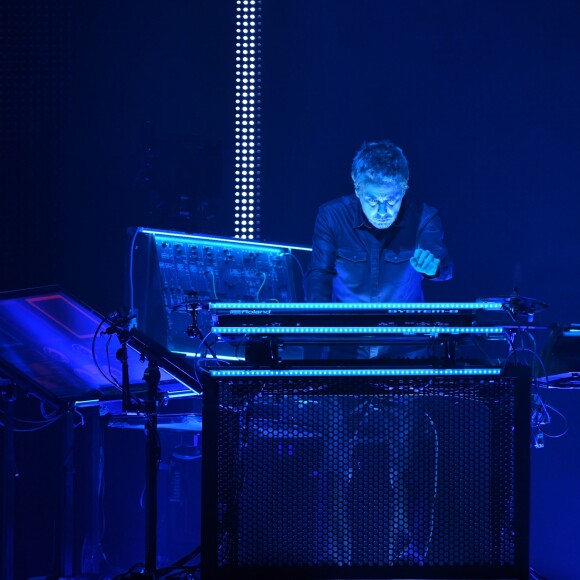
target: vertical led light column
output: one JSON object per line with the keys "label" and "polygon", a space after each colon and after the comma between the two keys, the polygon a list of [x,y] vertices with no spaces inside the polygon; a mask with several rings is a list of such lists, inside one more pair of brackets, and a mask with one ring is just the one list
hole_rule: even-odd
{"label": "vertical led light column", "polygon": [[260,229],[259,212],[260,208],[259,171],[259,143],[260,53],[260,18],[261,0],[237,0],[236,13],[236,90],[235,113],[235,221],[234,230],[236,238],[247,239],[258,239]]}

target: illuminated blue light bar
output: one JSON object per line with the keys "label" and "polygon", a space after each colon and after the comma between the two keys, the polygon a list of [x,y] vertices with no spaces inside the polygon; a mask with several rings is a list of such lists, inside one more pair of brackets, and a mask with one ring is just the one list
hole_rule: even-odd
{"label": "illuminated blue light bar", "polygon": [[215,358],[211,355],[203,354],[199,352],[185,351],[176,351],[171,351],[176,354],[185,356],[187,358],[194,358],[214,360],[217,358],[217,360],[232,361],[241,361],[245,360],[244,357],[227,355],[219,354]]}
{"label": "illuminated blue light bar", "polygon": [[323,377],[329,376],[334,377],[365,377],[388,376],[458,376],[501,375],[501,369],[496,368],[444,369],[416,368],[418,369],[304,369],[282,370],[249,370],[243,369],[231,370],[211,370],[209,374],[213,377],[225,378],[244,377]]}
{"label": "illuminated blue light bar", "polygon": [[580,328],[573,328],[562,332],[563,337],[564,336],[573,337],[580,337]]}
{"label": "illuminated blue light bar", "polygon": [[301,311],[314,310],[417,310],[425,311],[436,310],[473,310],[477,309],[488,310],[502,310],[503,304],[499,302],[447,302],[409,303],[334,303],[330,302],[318,303],[293,303],[249,302],[245,303],[227,302],[209,304],[209,310],[218,310],[251,311],[249,312],[239,312],[240,314],[253,313],[258,310],[297,310]]}
{"label": "illuminated blue light bar", "polygon": [[96,406],[100,406],[101,404],[101,400],[99,399],[89,399],[91,400],[79,401],[74,401],[74,407],[77,408],[86,408]]}
{"label": "illuminated blue light bar", "polygon": [[[193,391],[189,388],[177,390],[168,390],[162,393],[163,397],[166,399],[180,399],[193,397],[200,396],[200,393]],[[92,400],[80,401],[74,401],[74,407],[79,409],[103,405],[111,401],[96,399],[90,399]]]}
{"label": "illuminated blue light bar", "polygon": [[230,245],[237,248],[241,246],[246,246],[258,248],[262,251],[271,251],[277,253],[281,250],[293,250],[312,251],[311,248],[299,246],[266,243],[234,239],[212,236],[198,235],[172,232],[170,231],[149,229],[145,228],[138,228],[138,232],[146,234],[150,234],[160,238],[175,241],[199,241],[210,244],[216,243],[221,247],[225,245]]}
{"label": "illuminated blue light bar", "polygon": [[168,399],[177,399],[188,398],[201,395],[199,392],[195,392],[189,389],[185,389],[187,390],[169,391],[169,390],[163,393],[163,396]]}
{"label": "illuminated blue light bar", "polygon": [[418,326],[408,327],[357,327],[353,326],[333,327],[320,326],[316,327],[293,327],[261,326],[257,327],[237,326],[213,327],[211,332],[215,334],[227,335],[232,334],[261,334],[265,335],[274,334],[343,334],[347,333],[352,334],[462,334],[504,334],[504,327],[422,327]]}

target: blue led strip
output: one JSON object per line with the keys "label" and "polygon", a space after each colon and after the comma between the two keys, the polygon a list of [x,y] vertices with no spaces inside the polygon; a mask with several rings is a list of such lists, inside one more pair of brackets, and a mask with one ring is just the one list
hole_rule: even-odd
{"label": "blue led strip", "polygon": [[337,377],[365,376],[369,377],[382,376],[458,376],[501,375],[501,369],[493,368],[445,369],[417,368],[419,369],[305,369],[283,370],[251,370],[247,369],[227,370],[210,370],[210,376],[219,378],[248,377],[324,377],[328,376]]}
{"label": "blue led strip", "polygon": [[[210,310],[232,310],[236,311],[251,310],[295,310],[299,311],[316,310],[338,311],[347,310],[418,310],[422,311],[441,310],[501,310],[503,305],[499,303],[488,302],[484,303],[475,302],[399,303],[278,303],[262,302],[250,303],[222,302],[222,303],[209,303]],[[242,315],[246,312],[234,312]]]}
{"label": "blue led strip", "polygon": [[235,361],[239,362],[245,360],[244,357],[238,356],[234,356],[218,354],[215,359],[199,352],[180,351],[176,350],[172,350],[173,353],[180,355],[190,358],[197,358],[207,360],[212,360]]}
{"label": "blue led strip", "polygon": [[575,337],[580,337],[580,329],[570,329],[562,332],[562,336]]}
{"label": "blue led strip", "polygon": [[322,326],[318,327],[273,327],[263,326],[259,327],[232,326],[228,327],[212,327],[211,333],[223,335],[258,334],[266,335],[277,334],[343,334],[347,333],[352,334],[430,334],[501,334],[505,331],[503,327],[423,327],[419,326],[407,327],[357,327],[353,326],[331,327]]}
{"label": "blue led strip", "polygon": [[258,248],[265,251],[270,250],[275,253],[279,253],[279,250],[294,250],[311,251],[311,248],[301,246],[289,245],[266,243],[254,241],[233,239],[221,237],[191,234],[179,233],[162,230],[158,230],[146,228],[138,228],[137,232],[153,235],[161,241],[165,240],[173,242],[202,242],[209,245],[215,244],[220,247],[229,245],[236,248],[245,247]]}

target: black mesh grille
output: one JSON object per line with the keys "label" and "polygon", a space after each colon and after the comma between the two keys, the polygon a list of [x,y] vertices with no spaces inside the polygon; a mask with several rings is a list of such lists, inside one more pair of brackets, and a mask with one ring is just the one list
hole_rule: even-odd
{"label": "black mesh grille", "polygon": [[342,570],[347,578],[359,567],[404,571],[411,578],[416,568],[424,578],[427,570],[454,567],[464,570],[515,566],[518,537],[513,508],[515,477],[514,442],[516,380],[508,378],[397,378],[377,379],[357,378],[216,381],[218,410],[215,479],[216,509],[216,569],[224,571],[259,569],[275,572],[282,569],[311,570],[296,577],[314,577],[325,569]]}

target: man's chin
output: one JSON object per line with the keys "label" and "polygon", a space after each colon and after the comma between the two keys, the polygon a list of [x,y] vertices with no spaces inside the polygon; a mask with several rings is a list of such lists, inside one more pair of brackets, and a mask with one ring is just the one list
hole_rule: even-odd
{"label": "man's chin", "polygon": [[391,226],[392,225],[392,221],[391,220],[379,221],[374,220],[370,222],[375,228],[380,229],[385,229]]}

